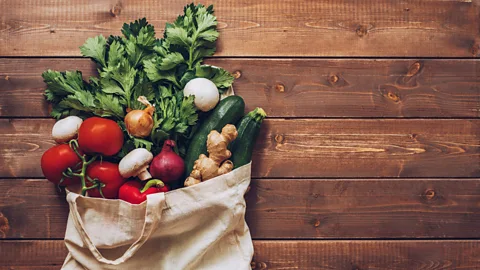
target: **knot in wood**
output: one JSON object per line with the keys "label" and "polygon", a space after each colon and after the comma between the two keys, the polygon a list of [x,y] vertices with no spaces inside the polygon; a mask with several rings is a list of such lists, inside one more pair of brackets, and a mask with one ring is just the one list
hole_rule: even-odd
{"label": "knot in wood", "polygon": [[268,268],[267,267],[266,263],[262,262],[258,262],[260,263],[257,263],[254,269],[264,270]]}
{"label": "knot in wood", "polygon": [[356,34],[360,37],[363,37],[367,35],[368,34],[368,30],[367,26],[363,25],[359,25],[356,30]]}
{"label": "knot in wood", "polygon": [[339,81],[339,77],[336,75],[331,75],[329,78],[329,82],[332,84],[334,84],[338,82]]}
{"label": "knot in wood", "polygon": [[480,50],[480,44],[476,43],[472,46],[471,52],[473,56],[477,56],[479,54]]}
{"label": "knot in wood", "polygon": [[396,94],[392,92],[388,92],[387,95],[387,97],[391,100],[395,102],[399,102],[400,101],[400,97]]}
{"label": "knot in wood", "polygon": [[232,73],[232,74],[235,79],[238,79],[242,76],[241,71],[238,70]]}
{"label": "knot in wood", "polygon": [[116,17],[120,15],[122,10],[122,4],[123,3],[119,2],[117,3],[111,8],[110,12],[111,16]]}
{"label": "knot in wood", "polygon": [[317,219],[316,221],[315,219],[314,227],[317,228],[320,226],[321,222],[321,221]]}
{"label": "knot in wood", "polygon": [[0,238],[6,238],[7,235],[10,229],[9,222],[7,218],[2,214],[4,213],[0,213]]}
{"label": "knot in wood", "polygon": [[282,84],[276,84],[275,89],[276,91],[281,93],[285,92],[285,86]]}
{"label": "knot in wood", "polygon": [[424,192],[424,197],[428,200],[432,200],[435,196],[435,191],[431,189],[429,189]]}
{"label": "knot in wood", "polygon": [[277,134],[274,138],[277,143],[282,144],[284,141],[284,136],[280,134]]}
{"label": "knot in wood", "polygon": [[416,75],[420,70],[422,66],[420,62],[415,62],[415,63],[411,65],[408,71],[407,76],[411,77],[412,76]]}

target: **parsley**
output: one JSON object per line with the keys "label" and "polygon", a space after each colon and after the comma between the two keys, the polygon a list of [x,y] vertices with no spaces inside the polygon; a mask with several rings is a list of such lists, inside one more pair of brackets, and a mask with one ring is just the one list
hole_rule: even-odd
{"label": "parsley", "polygon": [[213,13],[213,6],[206,7],[200,4],[197,6],[191,4],[184,7],[184,15],[178,17],[173,24],[167,23],[163,39],[159,40],[159,44],[154,49],[157,54],[157,56],[145,62],[145,70],[149,79],[154,82],[161,82],[174,85],[177,90],[182,89],[188,81],[196,77],[202,77],[210,79],[215,83],[220,92],[223,92],[232,85],[234,78],[230,73],[221,68],[213,68],[210,66],[202,65],[203,59],[214,54],[216,48],[215,43],[219,35],[217,28],[217,20]]}
{"label": "parsley", "polygon": [[[175,140],[181,155],[185,154],[185,149],[197,123],[199,115],[194,103],[194,97],[183,97],[183,88],[191,79],[199,77],[207,78],[216,84],[221,93],[232,85],[234,78],[230,73],[223,69],[202,64],[204,58],[214,54],[216,47],[215,43],[219,35],[216,18],[213,14],[213,7],[191,4],[184,7],[184,14],[180,16],[172,23],[167,23],[162,39],[155,38],[155,29],[145,18],[123,25],[120,36],[111,36],[107,38],[101,35],[88,39],[80,48],[82,55],[91,59],[97,65],[98,75],[85,80],[80,71],[68,71],[62,72],[47,70],[42,75],[47,86],[45,93],[46,98],[52,105],[53,109],[51,115],[56,119],[71,115],[77,115],[84,118],[95,116],[106,117],[117,121],[125,135],[125,145],[116,158],[120,158],[136,147],[144,147],[156,154],[160,151],[164,140],[169,138]],[[123,119],[128,109],[144,109],[143,105],[136,100],[140,96],[144,96],[155,106],[154,127],[150,136],[142,139],[130,136],[125,129]]]}

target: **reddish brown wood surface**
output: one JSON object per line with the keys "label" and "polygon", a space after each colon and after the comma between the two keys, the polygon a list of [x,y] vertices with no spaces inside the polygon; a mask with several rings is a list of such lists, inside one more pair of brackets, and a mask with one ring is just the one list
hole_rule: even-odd
{"label": "reddish brown wood surface", "polygon": [[[456,269],[478,269],[480,265],[477,252],[480,247],[480,242],[473,240],[463,240],[459,241],[254,241],[255,254],[251,269],[260,270],[288,270],[293,269],[312,270],[335,269],[390,269],[394,270],[415,269],[435,270]],[[21,269],[59,269],[62,264],[67,253],[64,243],[60,240],[47,240],[43,241],[0,241],[0,270]]]}
{"label": "reddish brown wood surface", "polygon": [[[306,180],[297,179],[287,180],[253,179],[251,191],[247,194],[247,221],[254,239],[342,239],[382,238],[384,239],[413,238],[479,238],[480,208],[480,179],[384,179],[322,180],[318,179]],[[60,239],[64,237],[68,208],[63,194],[49,182],[45,180],[3,179],[0,183],[0,219],[0,238],[11,239]]]}
{"label": "reddish brown wood surface", "polygon": [[[220,37],[217,54],[207,62],[225,68],[240,77],[235,84],[236,93],[244,97],[248,108],[263,107],[272,119],[266,120],[254,154],[252,190],[247,194],[247,219],[255,242],[253,269],[480,269],[479,252],[480,138],[480,4],[478,0],[334,1],[265,0],[225,1],[212,0],[219,20]],[[79,46],[88,38],[100,34],[119,34],[122,23],[145,16],[155,25],[159,37],[166,22],[174,19],[189,1],[121,0],[94,1],[2,0],[0,6],[0,239],[0,269],[59,269],[66,255],[66,249],[62,240],[68,211],[63,195],[42,178],[39,162],[42,153],[53,144],[50,135],[53,120],[47,119],[48,107],[41,95],[45,87],[40,75],[46,69],[80,69],[87,76],[94,73],[94,66],[85,58],[41,58],[48,56],[80,56]],[[397,240],[417,238],[432,240]]]}
{"label": "reddish brown wood surface", "polygon": [[[266,119],[254,152],[252,173],[254,177],[286,178],[305,177],[480,177],[480,120],[467,119],[459,120],[420,119],[386,120],[364,119],[359,120],[317,119]],[[44,151],[54,145],[50,135],[54,119],[0,119],[0,163],[5,165],[0,168],[0,177],[41,177],[40,158]]]}
{"label": "reddish brown wood surface", "polygon": [[[234,85],[235,92],[245,99],[248,111],[258,106],[264,108],[270,117],[480,117],[480,66],[476,60],[369,60],[347,59],[324,60],[318,59],[220,59],[207,60],[211,64],[223,67],[239,76]],[[64,70],[82,70],[86,79],[95,73],[95,66],[89,59],[13,59],[0,60],[0,117],[41,117],[48,116],[48,107],[43,95],[45,86],[40,74],[47,69]]]}
{"label": "reddish brown wood surface", "polygon": [[[226,56],[424,56],[475,57],[479,56],[479,12],[473,1],[417,1],[413,0],[403,1],[374,0],[360,1],[300,1],[292,0],[279,2],[275,0],[218,1],[212,0],[207,4],[214,4],[221,34],[217,56]],[[121,26],[124,22],[145,17],[157,27],[157,32],[161,34],[167,21],[173,21],[190,0],[172,1],[141,0],[121,1],[114,0],[100,1],[93,0],[67,1],[32,0],[5,0],[0,2],[2,17],[0,28],[0,56],[56,56],[79,55],[79,46],[89,37],[100,34],[107,35],[120,33]]]}

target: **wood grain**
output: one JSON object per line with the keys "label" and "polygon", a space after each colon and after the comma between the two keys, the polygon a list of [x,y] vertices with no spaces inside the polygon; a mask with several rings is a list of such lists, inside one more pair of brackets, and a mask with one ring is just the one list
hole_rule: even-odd
{"label": "wood grain", "polygon": [[[207,3],[214,4],[219,23],[220,35],[217,56],[414,56],[479,57],[479,11],[472,1],[417,1],[413,0],[401,1],[378,0],[356,1],[300,1],[291,0],[279,2],[275,0],[257,1],[253,0],[237,1],[222,1],[212,0]],[[0,2],[2,17],[0,25],[0,56],[77,56],[80,52],[78,48],[88,38],[100,34],[106,35],[119,34],[122,24],[145,16],[157,27],[157,32],[161,34],[167,21],[173,21],[182,11],[184,5],[191,2],[190,0],[173,1],[139,0],[121,1],[115,0],[99,1],[91,0],[71,1],[29,0],[22,1],[12,0],[5,0]]]}
{"label": "wood grain", "polygon": [[[258,107],[264,108],[270,117],[453,117],[480,117],[480,66],[476,60],[375,60],[341,59],[332,60],[320,59],[223,59],[208,59],[208,63],[225,68],[239,77],[234,84],[235,92],[245,99],[248,111]],[[43,95],[45,86],[40,74],[46,69],[65,70],[82,70],[86,79],[95,73],[95,66],[87,59],[13,59],[0,60],[0,117],[41,117],[48,116],[48,107]]]}
{"label": "wood grain", "polygon": [[427,270],[454,269],[478,269],[480,265],[477,254],[480,248],[480,243],[476,241],[260,241],[255,242],[254,269],[280,269],[284,270],[293,269],[317,270],[322,269],[388,269],[392,270],[417,269]]}
{"label": "wood grain", "polygon": [[[457,269],[477,269],[480,265],[477,254],[480,250],[480,242],[475,240],[447,241],[423,241],[254,241],[254,259],[252,263],[252,269],[258,270],[262,269],[277,270],[299,269],[306,270],[335,269],[345,270],[358,269],[389,269],[396,270],[411,269],[434,270]],[[51,240],[47,241],[0,241],[0,270],[23,269],[58,269],[62,264],[67,254],[67,250],[62,240]]]}
{"label": "wood grain", "polygon": [[[265,178],[334,177],[480,177],[480,120],[476,119],[447,120],[443,119],[411,119],[395,120],[363,119],[359,120],[317,119],[265,119],[254,153],[252,177]],[[55,144],[50,135],[54,119],[0,119],[0,165],[0,177],[42,177],[40,162],[41,154]]]}
{"label": "wood grain", "polygon": [[[247,195],[247,212],[246,219],[254,239],[352,239],[375,238],[391,239],[408,238],[479,238],[480,207],[478,203],[480,199],[480,179],[405,179],[393,180],[387,179],[373,180],[369,179],[305,180],[279,180],[253,179],[251,189]],[[46,180],[22,179],[1,179],[0,186],[0,238],[13,239],[38,239],[51,238],[62,239],[65,233],[68,208],[65,197],[55,186]]]}

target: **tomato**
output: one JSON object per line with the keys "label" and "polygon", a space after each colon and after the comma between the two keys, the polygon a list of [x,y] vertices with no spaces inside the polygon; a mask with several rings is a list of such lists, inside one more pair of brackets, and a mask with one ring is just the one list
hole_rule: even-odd
{"label": "tomato", "polygon": [[78,178],[65,178],[61,184],[60,182],[63,176],[62,173],[68,169],[69,167],[73,170],[77,168],[81,165],[81,160],[68,144],[60,144],[52,147],[43,153],[41,160],[41,166],[44,176],[50,181],[56,184],[60,184],[62,186],[67,186],[80,181]]}
{"label": "tomato", "polygon": [[116,122],[108,119],[97,117],[92,117],[84,120],[79,129],[78,136],[78,143],[81,150],[87,153],[98,153],[107,156],[112,156],[119,152],[123,145],[124,141],[124,134]]}
{"label": "tomato", "polygon": [[[114,199],[118,197],[118,192],[120,188],[124,183],[126,179],[121,176],[118,168],[118,164],[113,163],[105,161],[95,161],[87,167],[86,174],[88,176],[92,179],[98,179],[99,182],[105,185],[102,189],[102,192],[105,197],[109,199]],[[87,191],[90,197],[102,197],[98,189],[94,188]],[[93,185],[90,181],[86,180],[87,188]]]}

